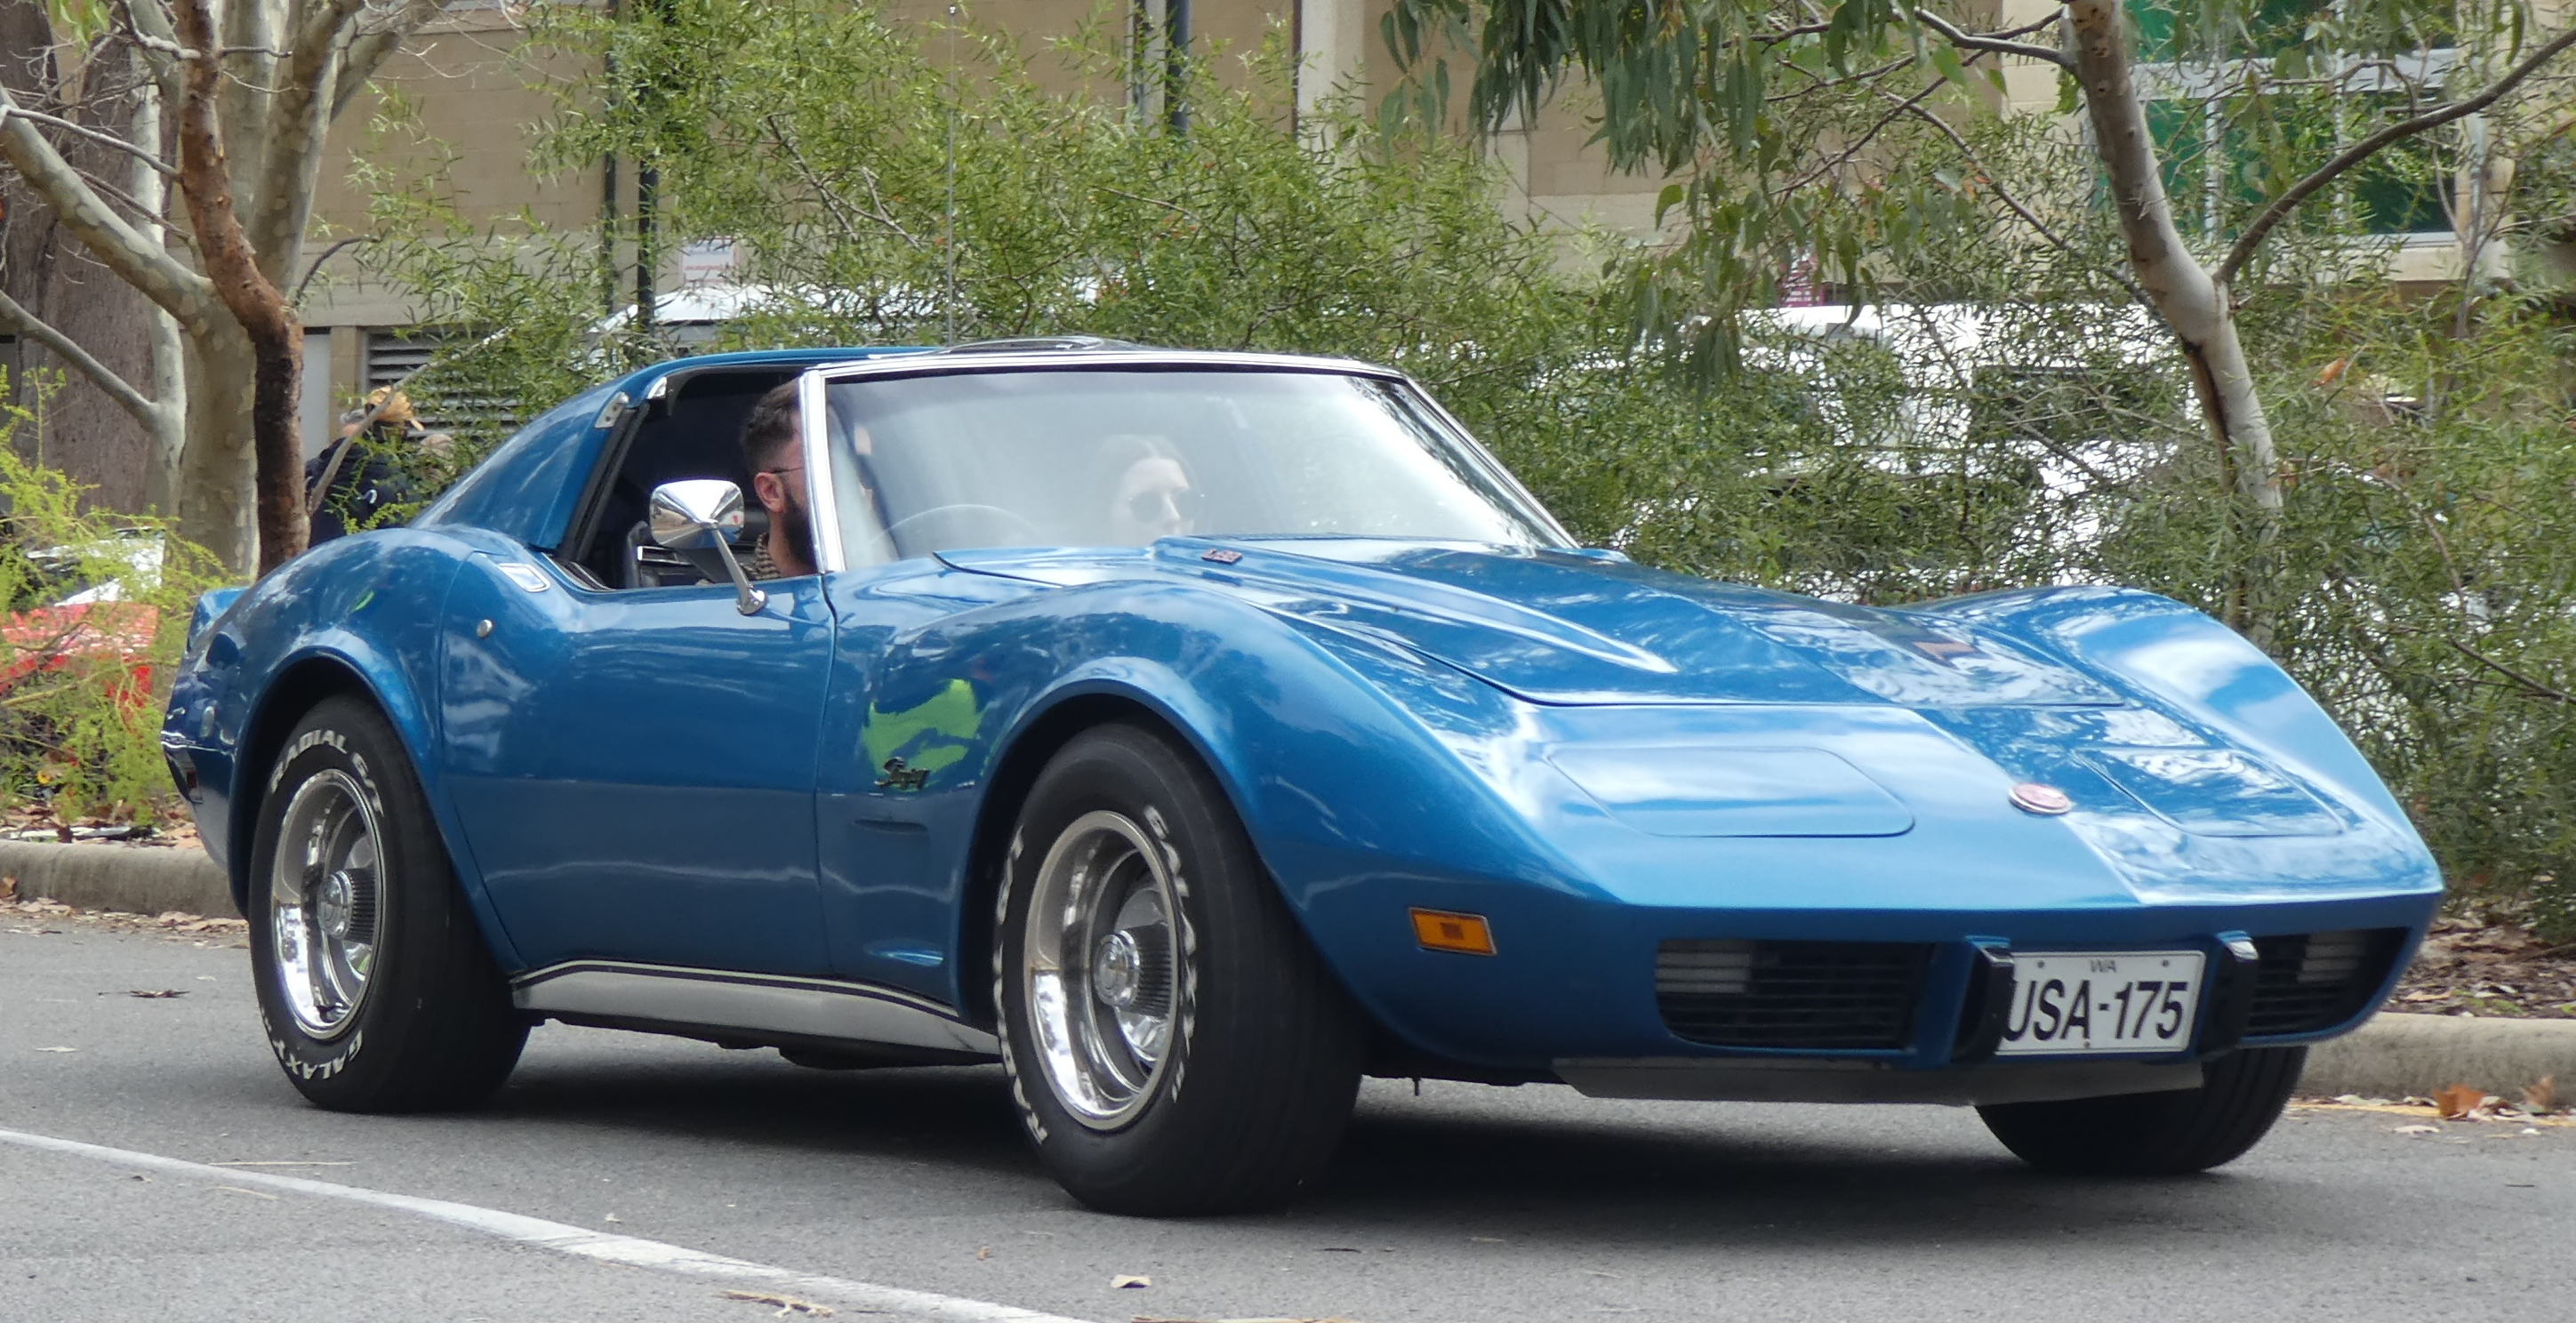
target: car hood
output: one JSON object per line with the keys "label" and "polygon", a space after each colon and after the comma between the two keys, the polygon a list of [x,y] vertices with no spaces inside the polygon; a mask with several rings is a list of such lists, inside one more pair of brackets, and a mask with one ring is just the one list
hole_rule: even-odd
{"label": "car hood", "polygon": [[1174,538],[1144,550],[951,552],[942,558],[960,569],[1067,586],[1140,578],[1185,579],[1314,626],[1404,646],[1533,702],[1561,705],[1689,703],[1887,703],[1920,708],[2118,705],[2123,699],[2098,680],[2025,644],[1933,611],[1862,608],[1658,571],[1615,557],[1479,545],[1354,538],[1210,539]]}

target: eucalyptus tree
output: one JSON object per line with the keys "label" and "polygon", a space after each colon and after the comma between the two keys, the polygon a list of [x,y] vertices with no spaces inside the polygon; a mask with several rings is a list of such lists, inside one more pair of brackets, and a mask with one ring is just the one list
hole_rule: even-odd
{"label": "eucalyptus tree", "polygon": [[297,414],[303,331],[287,292],[301,261],[327,130],[404,40],[444,9],[443,0],[47,0],[44,50],[12,51],[17,67],[0,80],[0,161],[83,250],[160,310],[151,381],[133,383],[22,305],[0,303],[0,321],[51,350],[131,412],[155,440],[156,491],[176,508],[179,532],[238,569],[273,567],[303,550],[305,536]]}
{"label": "eucalyptus tree", "polygon": [[[1868,287],[1892,245],[1944,241],[1924,212],[1971,206],[2052,245],[2074,213],[2105,207],[2115,215],[2126,262],[2106,274],[2163,320],[2188,366],[2208,440],[2248,518],[2247,582],[2230,613],[2259,638],[2269,631],[2262,548],[2278,525],[2283,496],[2279,450],[2238,329],[2237,311],[2265,279],[2266,241],[2320,199],[2350,210],[2353,181],[2428,134],[2518,100],[2576,38],[2576,27],[2550,33],[2525,0],[2320,0],[2287,4],[2242,0],[2073,0],[2016,23],[1903,0],[1396,0],[1384,37],[1410,75],[1389,106],[1441,114],[1452,53],[1473,59],[1470,114],[1488,129],[1531,118],[1574,76],[1589,81],[1606,147],[1617,165],[1667,172],[1661,207],[1684,227],[1642,273],[1639,309],[1649,332],[1724,357],[1743,309],[1769,299],[1783,270],[1810,259],[1847,284]],[[1973,114],[2005,113],[2009,64],[2055,72],[2059,110],[2084,136],[2098,174],[2043,197],[2019,197],[1979,166],[1961,126]],[[1900,125],[1949,140],[1968,168],[1931,175],[1910,171],[1885,148]],[[2173,188],[2199,172],[2205,204],[2178,213]]]}

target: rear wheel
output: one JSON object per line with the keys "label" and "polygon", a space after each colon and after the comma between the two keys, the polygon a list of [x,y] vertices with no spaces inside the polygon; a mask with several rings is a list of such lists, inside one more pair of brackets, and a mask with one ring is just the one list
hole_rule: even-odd
{"label": "rear wheel", "polygon": [[1990,1131],[2021,1159],[2046,1170],[2095,1175],[2168,1175],[2201,1171],[2231,1162],[2258,1143],[2281,1115],[2302,1071],[2305,1047],[2242,1049],[2207,1064],[2201,1089],[2053,1102],[2005,1104],[1978,1108]]}
{"label": "rear wheel", "polygon": [[1040,774],[1017,824],[998,916],[996,991],[1014,1100],[1047,1168],[1072,1195],[1099,1210],[1152,1216],[1228,1211],[1278,1204],[1318,1177],[1328,1164],[1355,1101],[1362,1042],[1356,1015],[1283,903],[1222,792],[1191,757],[1142,727],[1112,725],[1076,737]]}
{"label": "rear wheel", "polygon": [[248,914],[257,998],[272,1048],[291,1082],[311,1102],[330,1109],[363,1112],[431,1110],[473,1105],[497,1088],[515,1064],[528,1032],[458,886],[405,750],[379,713],[362,702],[340,696],[317,705],[288,735],[260,811],[251,858]]}

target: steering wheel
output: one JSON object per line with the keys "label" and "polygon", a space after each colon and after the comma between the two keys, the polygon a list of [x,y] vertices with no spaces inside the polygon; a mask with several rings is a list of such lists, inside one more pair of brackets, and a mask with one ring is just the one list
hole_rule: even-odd
{"label": "steering wheel", "polygon": [[[913,513],[889,525],[885,531],[887,537],[899,546],[906,546],[907,531],[922,523],[943,517],[955,519],[977,519],[991,521],[1014,534],[1026,535],[1026,542],[1032,544],[1043,541],[1036,524],[1015,512],[988,504],[958,503],[933,507]],[[970,537],[931,538],[938,546],[970,545],[984,540]],[[1008,540],[993,545],[1012,545]]]}

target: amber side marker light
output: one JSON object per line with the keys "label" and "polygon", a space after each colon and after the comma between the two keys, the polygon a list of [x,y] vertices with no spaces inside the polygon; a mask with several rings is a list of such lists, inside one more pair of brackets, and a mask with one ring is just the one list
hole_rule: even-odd
{"label": "amber side marker light", "polygon": [[1487,920],[1479,915],[1414,908],[1410,912],[1419,945],[1425,949],[1486,956],[1496,955],[1496,950]]}

